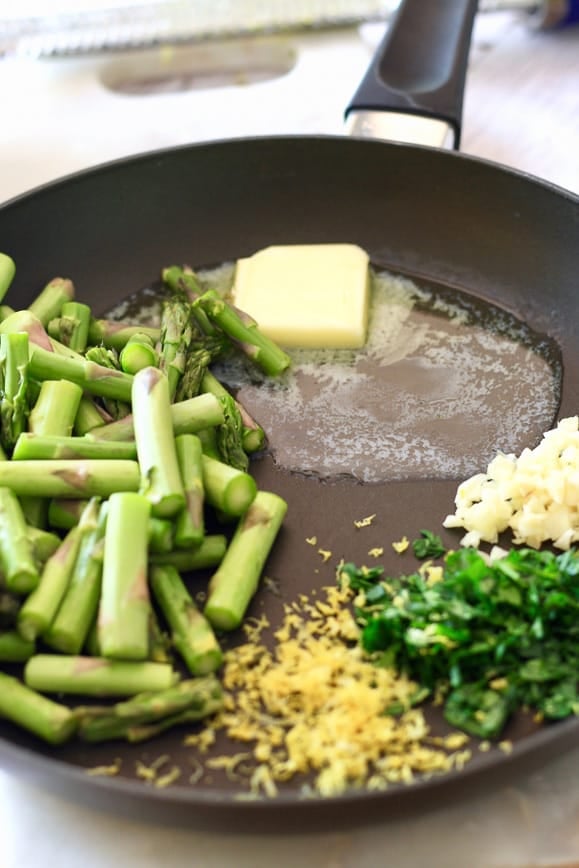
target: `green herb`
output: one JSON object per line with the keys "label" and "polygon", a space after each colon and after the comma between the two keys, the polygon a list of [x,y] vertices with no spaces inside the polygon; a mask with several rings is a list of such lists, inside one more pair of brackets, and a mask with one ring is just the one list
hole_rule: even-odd
{"label": "green herb", "polygon": [[437,558],[443,555],[446,550],[442,542],[441,537],[428,530],[421,530],[421,536],[413,541],[412,546],[413,551],[416,557],[420,559],[433,558]]}
{"label": "green herb", "polygon": [[497,738],[515,708],[528,707],[548,719],[559,719],[579,712],[579,553],[573,549],[561,554],[524,548],[515,549],[491,563],[476,549],[464,548],[445,555],[442,578],[436,582],[421,573],[387,579],[380,567],[368,569],[345,563],[339,573],[358,594],[356,616],[362,628],[361,641],[365,651],[374,655],[377,665],[391,665],[404,672],[432,694],[444,696],[444,714],[449,723],[481,738]]}

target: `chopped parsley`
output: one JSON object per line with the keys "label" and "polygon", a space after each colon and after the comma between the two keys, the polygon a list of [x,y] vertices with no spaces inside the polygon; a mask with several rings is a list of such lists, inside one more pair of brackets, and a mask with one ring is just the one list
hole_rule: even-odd
{"label": "chopped parsley", "polygon": [[418,559],[435,558],[441,557],[446,551],[445,547],[440,536],[428,530],[421,530],[421,536],[412,542],[412,547],[414,554]]}
{"label": "chopped parsley", "polygon": [[395,578],[385,578],[383,567],[359,568],[352,564],[341,565],[340,575],[358,595],[355,615],[362,629],[361,644],[373,656],[377,665],[394,667],[428,690],[431,696],[443,697],[445,717],[450,724],[480,738],[498,738],[514,709],[527,707],[546,719],[560,719],[579,712],[579,554],[574,548],[561,554],[525,548],[514,549],[492,562],[475,548],[466,548],[450,552],[444,557],[441,581],[431,582],[425,570]]}

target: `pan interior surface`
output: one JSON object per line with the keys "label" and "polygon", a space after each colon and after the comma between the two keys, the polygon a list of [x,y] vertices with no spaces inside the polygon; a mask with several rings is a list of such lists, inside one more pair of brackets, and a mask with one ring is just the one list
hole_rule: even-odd
{"label": "pan interior surface", "polygon": [[[156,280],[163,265],[186,262],[194,266],[231,262],[270,244],[352,241],[367,249],[377,272],[411,276],[423,294],[411,308],[417,333],[463,329],[433,307],[442,303],[479,311],[497,310],[526,336],[514,342],[540,370],[544,390],[521,392],[519,383],[497,389],[509,404],[520,403],[534,443],[554,416],[572,415],[579,404],[579,358],[574,325],[577,320],[577,258],[574,240],[579,218],[578,200],[557,190],[489,164],[419,148],[337,139],[287,139],[217,143],[163,152],[113,164],[42,189],[0,208],[0,244],[17,262],[17,276],[7,302],[23,308],[56,273],[74,280],[78,297],[101,312]],[[357,472],[295,467],[268,454],[254,463],[258,486],[279,492],[290,504],[287,520],[267,566],[267,580],[254,602],[249,617],[266,617],[273,629],[283,615],[284,605],[335,583],[335,567],[343,559],[366,563],[370,549],[382,549],[385,570],[399,574],[402,562],[390,544],[405,535],[413,539],[423,527],[437,531],[452,505],[457,483],[474,461],[484,467],[493,438],[468,453],[463,444],[474,436],[470,427],[446,442],[446,450],[461,449],[457,461],[434,474],[421,454],[396,474],[391,465],[372,480]],[[38,775],[65,770],[67,780],[88,788],[95,779],[84,771],[121,760],[117,775],[94,786],[106,798],[146,797],[168,808],[195,805],[200,817],[212,815],[222,822],[240,807],[240,779],[217,768],[196,783],[197,753],[184,744],[182,732],[167,733],[147,747],[121,744],[87,747],[75,743],[57,750],[44,747],[2,722],[2,754],[7,766],[35,775],[34,757],[38,757]],[[514,746],[510,755],[496,748],[476,755],[464,770],[371,794],[355,790],[330,805],[363,814],[370,799],[381,805],[403,798],[410,808],[418,803],[421,786],[442,791],[453,782],[563,743],[576,732],[575,721],[542,729],[524,716],[513,720],[504,736]],[[286,822],[324,811],[324,798],[304,799],[297,784],[283,786],[279,803],[292,805]],[[415,379],[417,363],[409,353],[396,360],[397,367],[431,411],[444,406],[431,400],[441,383]],[[180,777],[168,788],[156,790],[139,777],[139,763],[150,765],[165,756],[165,768],[179,767]],[[257,800],[242,807],[255,816],[270,802]],[[446,546],[457,546],[456,533],[441,531]],[[473,331],[483,350],[490,330]],[[196,577],[193,591],[202,592],[207,576]],[[370,514],[377,517],[361,529],[355,523]],[[218,741],[214,751],[238,751]],[[435,714],[432,726],[444,727]]]}

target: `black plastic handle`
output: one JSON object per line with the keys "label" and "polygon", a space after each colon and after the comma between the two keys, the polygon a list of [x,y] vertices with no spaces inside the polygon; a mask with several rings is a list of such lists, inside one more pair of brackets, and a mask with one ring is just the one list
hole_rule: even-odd
{"label": "black plastic handle", "polygon": [[478,4],[477,0],[402,0],[396,14],[383,39],[363,80],[346,110],[346,117],[353,111],[391,111],[416,115],[446,121],[454,130],[455,148],[459,146],[461,129],[463,94],[473,25]]}

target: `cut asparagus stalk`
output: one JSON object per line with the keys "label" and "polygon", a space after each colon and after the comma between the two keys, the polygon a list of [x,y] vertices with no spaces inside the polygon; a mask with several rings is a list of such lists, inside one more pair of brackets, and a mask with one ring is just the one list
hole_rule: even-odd
{"label": "cut asparagus stalk", "polygon": [[0,661],[5,662],[24,662],[30,658],[35,652],[35,642],[23,638],[17,630],[11,630],[4,632],[0,632]]}
{"label": "cut asparagus stalk", "polygon": [[6,629],[15,627],[18,614],[22,604],[22,597],[9,591],[0,589],[0,629]]}
{"label": "cut asparagus stalk", "polygon": [[171,663],[173,659],[171,641],[169,635],[162,629],[155,612],[151,606],[149,617],[149,659],[156,662],[162,662]]}
{"label": "cut asparagus stalk", "polygon": [[287,508],[286,502],[276,494],[264,491],[259,491],[244,517],[240,521],[221,564],[210,580],[207,601],[204,610],[205,615],[216,630],[235,630],[241,623],[250,602],[257,589],[263,567],[283,521]]}
{"label": "cut asparagus stalk", "polygon": [[237,469],[247,471],[249,461],[243,446],[244,425],[238,407],[233,397],[221,384],[210,371],[206,371],[202,379],[201,388],[204,393],[214,394],[221,402],[224,412],[224,423],[217,428],[217,444],[223,462]]}
{"label": "cut asparagus stalk", "polygon": [[120,492],[110,496],[104,543],[104,555],[101,596],[98,618],[99,643],[102,655],[107,658],[142,661],[147,659],[149,650],[148,635],[148,623],[150,606],[147,579],[147,550],[150,503],[144,495],[127,492]]}
{"label": "cut asparagus stalk", "polygon": [[70,739],[75,732],[77,724],[75,715],[69,708],[37,693],[29,687],[22,684],[19,680],[4,673],[0,673],[0,715],[43,739],[51,744],[61,744]]}
{"label": "cut asparagus stalk", "polygon": [[[175,436],[186,433],[196,433],[201,430],[220,424],[224,421],[224,413],[220,402],[212,395],[204,394],[180,403],[170,404],[170,416]],[[119,441],[134,439],[134,429],[133,416],[130,414],[123,419],[90,431],[87,436],[94,439],[102,440],[107,439]]]}
{"label": "cut asparagus stalk", "polygon": [[204,493],[202,463],[202,449],[200,440],[193,434],[178,435],[175,439],[178,462],[185,494],[186,502],[185,508],[178,514],[176,519],[174,540],[177,547],[186,549],[199,545],[204,537]]}
{"label": "cut asparagus stalk", "polygon": [[100,427],[113,421],[111,416],[88,395],[83,395],[80,402],[74,424],[74,434],[78,436],[83,436],[95,428]]}
{"label": "cut asparagus stalk", "polygon": [[141,490],[149,500],[153,515],[160,517],[172,517],[185,507],[185,495],[178,464],[173,429],[171,422],[169,388],[167,377],[157,368],[149,367],[137,373],[134,378],[133,395],[133,417],[138,460],[141,471]]}
{"label": "cut asparagus stalk", "polygon": [[42,323],[34,314],[27,310],[13,312],[4,318],[0,324],[0,333],[5,334],[23,332],[28,334],[29,342],[42,348],[49,352],[54,352],[53,344]]}
{"label": "cut asparagus stalk", "polygon": [[78,385],[67,380],[46,380],[41,383],[39,396],[30,413],[28,431],[32,434],[37,434],[59,436],[70,436],[73,428],[78,409],[82,396],[82,389]]}
{"label": "cut asparagus stalk", "polygon": [[[28,537],[27,526],[20,504],[13,491],[5,487],[0,487],[0,564],[7,589],[17,594],[27,594],[35,589],[39,581],[39,573],[35,563],[32,545]],[[13,462],[0,462],[3,467],[10,467]]]}
{"label": "cut asparagus stalk", "polygon": [[217,441],[217,432],[215,427],[204,429],[198,432],[197,435],[201,443],[203,454],[220,462],[221,458]]}
{"label": "cut asparagus stalk", "polygon": [[16,269],[14,260],[7,254],[0,252],[0,301],[2,301],[6,294],[14,278]]}
{"label": "cut asparagus stalk", "polygon": [[229,517],[237,517],[244,514],[256,496],[257,488],[254,478],[249,474],[203,454],[202,461],[203,481],[206,501]]}
{"label": "cut asparagus stalk", "polygon": [[[70,435],[82,396],[82,389],[77,385],[66,380],[46,380],[40,384],[40,392],[29,417],[29,433],[43,435]],[[26,497],[21,500],[25,515],[30,523],[40,527],[45,527],[47,523],[47,504],[45,499],[34,497]],[[15,458],[15,451],[11,457]]]}
{"label": "cut asparagus stalk", "polygon": [[109,459],[136,460],[137,452],[134,442],[128,441],[104,441],[95,440],[84,437],[49,435],[41,435],[25,432],[18,437],[12,456],[13,460],[86,459]]}
{"label": "cut asparagus stalk", "polygon": [[28,368],[29,346],[27,333],[10,333],[0,335],[0,352],[2,360],[3,381],[2,397],[0,403],[1,439],[3,447],[8,451],[12,449],[20,433],[26,429],[28,414]]}
{"label": "cut asparagus stalk", "polygon": [[222,662],[223,656],[218,642],[211,626],[203,614],[199,611],[176,569],[170,566],[154,566],[151,571],[151,586],[154,597],[170,628],[173,645],[184,661],[191,675],[204,675],[218,669]]}
{"label": "cut asparagus stalk", "polygon": [[83,534],[66,591],[53,621],[43,637],[46,643],[55,649],[70,654],[79,654],[85,643],[90,629],[96,618],[101,594],[104,538],[108,508],[108,504],[102,504],[97,514],[90,512],[90,525],[87,514],[83,512],[83,520],[87,528]]}
{"label": "cut asparagus stalk", "polygon": [[59,277],[56,277],[48,283],[29,306],[28,310],[38,318],[45,327],[53,319],[61,315],[63,305],[74,298],[74,286],[71,280]]}
{"label": "cut asparagus stalk", "polygon": [[37,563],[44,564],[48,559],[54,553],[61,543],[60,537],[55,533],[33,526],[28,525],[27,534],[29,540],[31,544],[34,558]]}
{"label": "cut asparagus stalk", "polygon": [[26,599],[19,613],[17,623],[18,630],[23,637],[32,641],[47,631],[52,623],[67,592],[83,538],[87,536],[96,525],[99,512],[99,502],[95,497],[86,506],[78,525],[70,530],[55,553],[49,558],[43,568],[38,586]]}
{"label": "cut asparagus stalk", "polygon": [[[170,266],[162,269],[162,279],[166,286],[170,288],[173,293],[184,293],[191,304],[203,293],[203,289],[195,272],[190,267]],[[207,336],[213,336],[219,334],[219,330],[213,324],[202,308],[191,306],[191,312],[194,317],[200,331]]]}
{"label": "cut asparagus stalk", "polygon": [[223,707],[223,700],[221,688],[217,679],[211,676],[183,681],[166,690],[154,693],[144,693],[110,707],[82,707],[75,710],[79,724],[78,734],[81,739],[88,742],[95,742],[118,738],[125,738],[131,742],[142,741],[155,735],[167,728],[182,722],[193,722],[215,713]]}
{"label": "cut asparagus stalk", "polygon": [[34,496],[52,498],[89,498],[93,496],[106,497],[117,491],[138,491],[140,480],[140,470],[137,462],[128,460],[64,459],[60,460],[18,461],[0,461],[0,486],[9,488],[18,496]]}
{"label": "cut asparagus stalk", "polygon": [[[48,514],[48,521],[51,527],[67,530],[75,526],[79,520],[87,501],[79,499],[56,498],[49,501]],[[156,553],[169,552],[174,549],[173,540],[174,528],[171,519],[161,519],[151,516],[149,520],[148,533],[149,550]]]}
{"label": "cut asparagus stalk", "polygon": [[121,367],[125,372],[133,375],[143,368],[151,366],[156,367],[159,363],[159,355],[156,350],[154,343],[150,336],[143,332],[139,332],[131,336],[119,354],[119,360]]}
{"label": "cut asparagus stalk", "polygon": [[89,393],[129,403],[131,399],[132,376],[121,371],[110,369],[91,361],[81,358],[77,359],[62,356],[57,353],[48,351],[36,345],[32,345],[30,354],[29,367],[29,375],[39,380],[56,379],[65,379],[77,384]]}
{"label": "cut asparagus stalk", "polygon": [[149,520],[148,533],[148,539],[149,551],[153,553],[160,553],[172,551],[174,546],[174,527],[173,522],[169,519],[161,519],[151,515]]}
{"label": "cut asparagus stalk", "polygon": [[176,550],[168,552],[151,554],[149,560],[151,564],[172,565],[180,572],[187,572],[214,567],[221,563],[227,548],[227,538],[221,534],[206,534],[202,542],[198,547],[188,550]]}
{"label": "cut asparagus stalk", "polygon": [[161,344],[160,367],[167,377],[170,400],[174,400],[177,387],[184,371],[188,349],[193,337],[193,327],[191,323],[190,304],[180,295],[176,294],[164,301],[162,309],[161,328]]}
{"label": "cut asparagus stalk", "polygon": [[179,676],[169,664],[144,661],[131,661],[56,654],[37,654],[30,658],[25,666],[24,673],[25,685],[41,692],[85,695],[90,696],[129,696],[148,691],[165,690],[178,682]]}
{"label": "cut asparagus stalk", "polygon": [[201,308],[212,322],[217,325],[239,348],[267,374],[271,376],[278,376],[290,366],[291,360],[289,356],[271,340],[261,333],[255,320],[247,314],[230,305],[214,290],[208,290],[200,296],[193,304],[194,309]]}
{"label": "cut asparagus stalk", "polygon": [[49,335],[79,353],[83,353],[87,346],[88,333],[91,316],[91,311],[89,305],[73,301],[63,303],[60,317],[52,320],[48,323],[48,331]]}
{"label": "cut asparagus stalk", "polygon": [[128,342],[130,338],[137,334],[146,334],[155,345],[160,340],[161,330],[156,327],[149,327],[142,325],[127,325],[126,323],[103,319],[92,319],[90,323],[88,339],[89,343],[93,345],[98,345],[102,344],[107,347],[112,348],[120,352]]}

